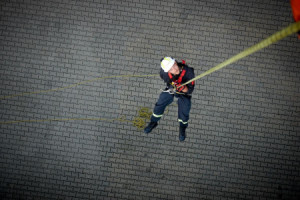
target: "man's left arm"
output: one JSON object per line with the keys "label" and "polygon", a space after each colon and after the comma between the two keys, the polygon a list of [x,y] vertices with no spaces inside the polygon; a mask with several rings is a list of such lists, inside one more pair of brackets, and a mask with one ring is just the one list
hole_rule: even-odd
{"label": "man's left arm", "polygon": [[[195,81],[192,82],[186,85],[187,87],[187,91],[184,93],[191,94],[192,94],[193,91],[195,86]],[[192,69],[191,67],[189,71],[187,74],[187,79],[190,80],[194,78],[195,78],[194,71],[193,67]]]}

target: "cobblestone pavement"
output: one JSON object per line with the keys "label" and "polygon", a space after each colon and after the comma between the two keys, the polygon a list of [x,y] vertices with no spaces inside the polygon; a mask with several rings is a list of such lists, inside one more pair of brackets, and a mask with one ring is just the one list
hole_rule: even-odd
{"label": "cobblestone pavement", "polygon": [[[294,34],[248,57],[197,81],[192,100],[192,107],[186,141],[181,143],[178,139],[177,104],[173,103],[155,130],[147,136],[130,122],[137,116],[141,107],[152,109],[164,84],[159,76],[147,77],[120,77],[97,80],[71,86],[80,82],[106,76],[158,74],[162,56],[172,56],[178,60],[185,59],[188,65],[194,68],[197,75],[251,46],[293,22],[289,1],[257,0],[223,1],[197,0],[126,0],[122,1],[110,0],[40,0],[1,0],[0,23],[1,96],[0,173],[0,199],[199,199],[299,199],[300,177],[299,173],[300,163],[300,100],[300,42]],[[4,124],[3,122],[22,120],[42,120],[46,119],[66,119],[49,121],[32,121]],[[83,120],[91,118],[106,118],[102,120]]]}

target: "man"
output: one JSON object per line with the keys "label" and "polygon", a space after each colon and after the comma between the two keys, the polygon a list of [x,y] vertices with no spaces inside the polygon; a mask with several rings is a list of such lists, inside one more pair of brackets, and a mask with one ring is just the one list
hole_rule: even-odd
{"label": "man", "polygon": [[[147,127],[144,130],[145,133],[150,133],[158,124],[158,122],[163,115],[164,111],[167,106],[173,102],[174,96],[178,98],[178,110],[179,132],[179,140],[184,141],[186,137],[186,133],[185,131],[188,126],[189,114],[191,107],[191,95],[193,91],[195,86],[194,81],[186,85],[182,86],[180,85],[195,77],[193,68],[187,66],[183,60],[181,63],[170,57],[166,57],[161,60],[161,65],[160,76],[167,84],[167,88],[161,93],[157,102],[155,105],[151,120]],[[171,91],[175,90],[175,92]]]}

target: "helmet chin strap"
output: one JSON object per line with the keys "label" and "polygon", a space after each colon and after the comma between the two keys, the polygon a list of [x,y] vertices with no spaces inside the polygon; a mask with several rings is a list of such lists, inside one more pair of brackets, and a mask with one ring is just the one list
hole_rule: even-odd
{"label": "helmet chin strap", "polygon": [[182,67],[180,68],[179,69],[179,74],[175,76],[180,76],[181,73],[183,69],[183,67]]}
{"label": "helmet chin strap", "polygon": [[183,69],[183,67],[179,67],[178,65],[179,70],[179,74],[176,75],[172,74],[174,76],[180,76],[181,73]]}

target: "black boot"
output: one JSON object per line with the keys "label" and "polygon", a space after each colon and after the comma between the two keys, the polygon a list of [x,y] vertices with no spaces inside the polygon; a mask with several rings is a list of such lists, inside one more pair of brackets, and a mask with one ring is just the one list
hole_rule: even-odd
{"label": "black boot", "polygon": [[181,126],[180,125],[179,135],[179,139],[180,141],[184,141],[186,137],[186,132],[185,131],[187,127]]}
{"label": "black boot", "polygon": [[159,124],[156,122],[150,122],[146,128],[145,127],[144,132],[148,134],[149,133]]}

